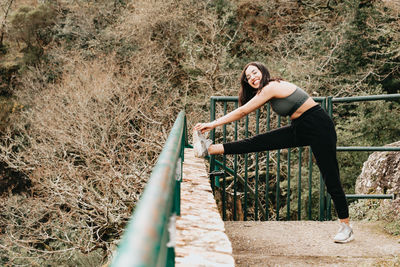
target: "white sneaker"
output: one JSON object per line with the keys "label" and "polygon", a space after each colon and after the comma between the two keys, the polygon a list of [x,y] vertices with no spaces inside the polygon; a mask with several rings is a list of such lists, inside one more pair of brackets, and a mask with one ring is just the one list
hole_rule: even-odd
{"label": "white sneaker", "polygon": [[351,226],[343,222],[341,223],[340,224],[340,228],[337,234],[335,235],[334,240],[335,243],[346,243],[352,241],[354,238],[353,230]]}
{"label": "white sneaker", "polygon": [[194,153],[195,156],[201,158],[203,158],[207,156],[208,154],[208,149],[212,142],[210,139],[206,139],[206,138],[200,131],[196,130],[193,133]]}

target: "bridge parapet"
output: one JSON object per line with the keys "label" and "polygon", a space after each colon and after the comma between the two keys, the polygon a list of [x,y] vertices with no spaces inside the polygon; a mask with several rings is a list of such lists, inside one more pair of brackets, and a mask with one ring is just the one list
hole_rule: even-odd
{"label": "bridge parapet", "polygon": [[183,170],[183,176],[181,186],[181,216],[177,217],[176,226],[175,266],[234,266],[234,262],[231,243],[225,233],[225,227],[216,204],[208,177],[204,160],[194,157],[193,150],[188,148],[185,151]]}

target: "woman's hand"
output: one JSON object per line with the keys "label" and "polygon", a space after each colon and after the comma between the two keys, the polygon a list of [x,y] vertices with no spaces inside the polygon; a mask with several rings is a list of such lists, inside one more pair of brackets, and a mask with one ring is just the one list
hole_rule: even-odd
{"label": "woman's hand", "polygon": [[210,123],[198,123],[194,126],[194,130],[200,130],[201,132],[202,133],[207,132],[215,128],[216,127],[213,122],[208,122]]}

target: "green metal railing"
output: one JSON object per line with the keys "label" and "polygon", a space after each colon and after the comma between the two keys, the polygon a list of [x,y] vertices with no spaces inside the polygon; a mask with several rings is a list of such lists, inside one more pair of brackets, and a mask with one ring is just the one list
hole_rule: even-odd
{"label": "green metal railing", "polygon": [[[280,197],[281,183],[281,166],[285,157],[287,166],[286,173],[287,180],[286,220],[290,220],[290,198],[292,195],[290,191],[293,173],[291,171],[293,158],[297,158],[297,220],[302,219],[302,191],[304,176],[302,172],[304,165],[302,164],[304,157],[304,151],[309,150],[305,157],[308,157],[308,173],[307,177],[308,189],[308,200],[306,209],[306,218],[310,220],[312,217],[312,185],[313,169],[312,152],[310,147],[306,148],[298,147],[298,153],[292,153],[294,149],[287,149],[287,153],[283,156],[283,150],[277,150],[275,158],[270,156],[271,151],[265,151],[265,163],[260,163],[259,157],[260,153],[255,153],[251,161],[248,154],[243,155],[242,163],[244,167],[243,177],[239,177],[238,172],[238,155],[234,155],[233,161],[231,161],[231,167],[227,165],[227,159],[225,155],[217,160],[215,156],[210,156],[210,163],[211,183],[214,190],[216,186],[222,189],[222,216],[225,221],[227,214],[227,206],[226,202],[227,196],[226,187],[228,175],[233,181],[233,194],[232,209],[233,221],[238,219],[238,213],[237,201],[239,197],[243,200],[243,219],[247,221],[248,215],[249,192],[254,203],[251,208],[255,219],[269,220],[272,207],[270,203],[271,199],[269,186],[271,161],[273,160],[276,165],[275,203],[271,203],[275,206],[275,212],[276,220],[281,219],[279,212],[282,203]],[[334,103],[345,103],[384,100],[394,101],[400,99],[400,94],[394,94],[392,95],[381,95],[337,98],[329,97],[317,97],[313,99],[320,103],[321,107],[327,111],[331,117]],[[215,96],[211,97],[210,110],[211,114],[210,119],[212,121],[216,119],[216,113],[218,108],[220,115],[228,113],[228,107],[234,105],[233,109],[238,107],[238,97]],[[326,193],[324,182],[320,173],[319,190],[319,209],[318,220],[331,220],[331,200],[329,194]],[[337,151],[400,151],[399,147],[359,147],[350,146],[346,147],[337,147]],[[395,195],[359,195],[349,194],[345,196],[349,199],[393,199]],[[259,195],[259,173],[262,166],[265,167],[265,195],[262,200]],[[267,104],[262,126],[268,131],[271,129],[271,114],[270,105]],[[255,126],[252,130],[254,134],[258,134],[260,130],[260,113],[258,109],[255,115]],[[244,134],[242,129],[241,135],[245,138],[249,136],[249,116],[246,116],[244,123]],[[222,131],[218,137],[219,142],[226,142],[228,134],[226,125],[224,125]],[[255,181],[253,182],[254,188],[249,185],[249,163],[251,163],[254,169],[252,175]],[[230,137],[230,141],[238,140],[238,122],[234,122],[234,133]],[[276,116],[274,122],[276,127],[280,127],[285,118],[281,118],[281,116]],[[209,137],[215,142],[216,138],[216,132],[214,128]],[[243,189],[240,197],[238,190],[239,184]],[[222,103],[223,107],[217,106],[217,103]],[[264,202],[265,209],[262,208],[262,202]],[[287,125],[291,121],[287,119]],[[258,218],[260,213],[262,218]]]}
{"label": "green metal railing", "polygon": [[129,222],[111,265],[113,267],[148,266],[174,266],[175,257],[173,240],[170,240],[170,231],[175,230],[174,219],[174,215],[180,215],[180,185],[182,177],[182,165],[184,157],[184,148],[186,144],[186,121],[184,111],[180,111],[163,149],[154,168],[140,200],[137,204],[134,213]]}

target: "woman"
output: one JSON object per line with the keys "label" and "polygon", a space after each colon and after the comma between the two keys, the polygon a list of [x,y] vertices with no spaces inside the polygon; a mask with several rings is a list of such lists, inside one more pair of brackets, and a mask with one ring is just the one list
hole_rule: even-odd
{"label": "woman", "polygon": [[[193,129],[200,135],[199,141],[200,145],[195,145],[195,155],[212,154],[238,154],[303,146],[311,146],[314,155],[327,187],[327,191],[331,196],[340,221],[340,229],[334,238],[334,242],[345,243],[354,239],[353,231],[349,223],[348,204],[340,181],[339,170],[336,155],[336,145],[337,137],[333,122],[324,110],[304,91],[292,83],[276,78],[271,78],[267,69],[261,62],[252,62],[246,65],[241,75],[241,90],[239,94],[239,101],[240,107],[229,113],[209,123],[197,123]],[[240,119],[265,104],[266,102],[270,102],[272,109],[281,116],[289,116],[292,121],[291,125],[267,132],[247,139],[221,144],[210,144],[201,134],[217,127]]]}

